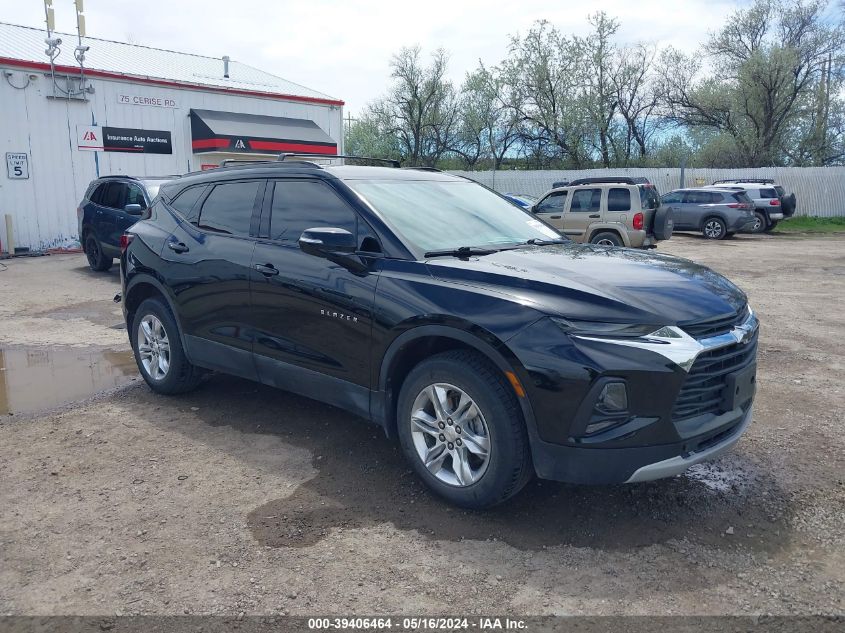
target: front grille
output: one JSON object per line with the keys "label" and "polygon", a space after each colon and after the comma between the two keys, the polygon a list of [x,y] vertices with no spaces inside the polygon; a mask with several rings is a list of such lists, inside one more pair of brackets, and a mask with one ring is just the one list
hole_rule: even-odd
{"label": "front grille", "polygon": [[677,421],[708,413],[717,414],[723,413],[724,391],[728,374],[743,369],[755,360],[756,356],[758,334],[755,332],[753,339],[745,344],[738,343],[702,353],[697,357],[686,378],[673,408],[673,419]]}
{"label": "front grille", "polygon": [[679,325],[683,330],[692,337],[700,339],[710,337],[730,331],[735,326],[743,322],[748,317],[748,312],[746,308],[743,309],[733,314],[723,317]]}

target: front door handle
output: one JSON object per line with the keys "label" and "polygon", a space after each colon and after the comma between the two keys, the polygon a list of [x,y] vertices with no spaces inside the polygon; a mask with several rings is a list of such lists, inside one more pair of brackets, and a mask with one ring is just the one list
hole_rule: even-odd
{"label": "front door handle", "polygon": [[596,219],[601,217],[600,214],[592,214],[588,216],[589,218]]}
{"label": "front door handle", "polygon": [[166,246],[173,251],[177,253],[184,253],[189,251],[189,247],[182,242],[168,241]]}
{"label": "front door handle", "polygon": [[561,215],[552,215],[554,216],[549,216],[551,220],[552,219],[561,219]]}
{"label": "front door handle", "polygon": [[253,267],[262,274],[267,277],[273,276],[279,274],[279,270],[275,268],[272,264],[257,264]]}

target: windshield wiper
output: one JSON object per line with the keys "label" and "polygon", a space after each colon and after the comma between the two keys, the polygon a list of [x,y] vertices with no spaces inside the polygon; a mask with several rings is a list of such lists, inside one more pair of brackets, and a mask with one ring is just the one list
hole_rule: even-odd
{"label": "windshield wiper", "polygon": [[562,244],[568,242],[569,240],[565,238],[551,238],[547,239],[537,238],[532,238],[520,244],[521,245],[541,245]]}
{"label": "windshield wiper", "polygon": [[465,246],[461,246],[461,247],[449,249],[430,251],[427,252],[423,255],[427,258],[447,256],[464,257],[486,255],[498,252],[500,249]]}

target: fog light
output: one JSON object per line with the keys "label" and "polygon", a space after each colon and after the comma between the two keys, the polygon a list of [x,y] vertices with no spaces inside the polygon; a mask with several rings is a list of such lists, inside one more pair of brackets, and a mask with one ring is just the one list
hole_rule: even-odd
{"label": "fog light", "polygon": [[613,382],[604,386],[596,402],[596,408],[605,412],[619,412],[626,411],[628,407],[627,391],[624,383],[620,382]]}

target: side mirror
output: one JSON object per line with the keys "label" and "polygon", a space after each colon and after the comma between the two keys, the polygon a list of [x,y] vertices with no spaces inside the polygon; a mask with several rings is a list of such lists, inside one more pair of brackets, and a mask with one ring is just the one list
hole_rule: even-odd
{"label": "side mirror", "polygon": [[304,231],[299,240],[300,249],[308,254],[320,257],[327,257],[334,254],[353,254],[357,249],[356,239],[349,231],[339,228],[311,228]]}
{"label": "side mirror", "polygon": [[301,250],[307,254],[327,259],[346,268],[354,273],[363,273],[367,271],[368,267],[356,253],[358,249],[355,236],[347,230],[339,228],[312,228],[304,231],[298,242]]}
{"label": "side mirror", "polygon": [[128,214],[134,216],[140,216],[144,214],[144,208],[139,204],[128,204],[124,207],[124,211]]}

